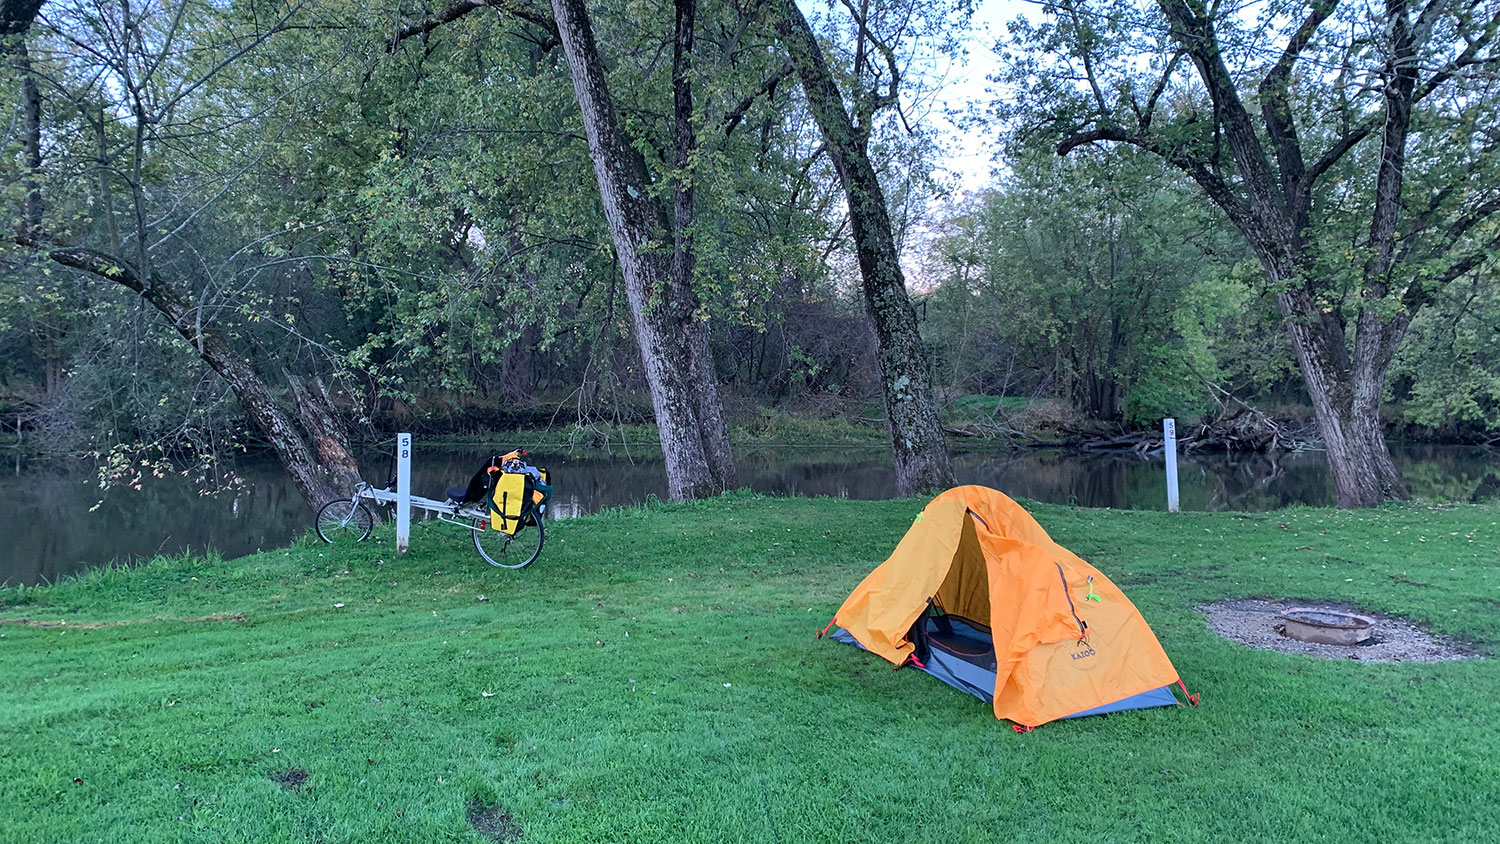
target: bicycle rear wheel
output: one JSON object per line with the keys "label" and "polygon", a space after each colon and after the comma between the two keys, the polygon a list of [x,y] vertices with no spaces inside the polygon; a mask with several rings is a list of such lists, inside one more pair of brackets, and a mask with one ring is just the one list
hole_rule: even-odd
{"label": "bicycle rear wheel", "polygon": [[494,566],[510,569],[520,569],[530,565],[538,558],[545,540],[545,531],[541,519],[533,525],[524,526],[513,535],[490,529],[488,517],[480,517],[473,520],[473,540],[476,550],[485,561]]}
{"label": "bicycle rear wheel", "polygon": [[368,537],[372,531],[374,523],[373,513],[364,504],[353,499],[337,499],[324,505],[319,511],[316,518],[316,532],[323,541],[330,544],[350,544],[362,541]]}

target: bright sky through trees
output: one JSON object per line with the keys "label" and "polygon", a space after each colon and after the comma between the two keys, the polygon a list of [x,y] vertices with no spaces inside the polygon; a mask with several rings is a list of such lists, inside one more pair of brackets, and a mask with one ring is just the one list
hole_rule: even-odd
{"label": "bright sky through trees", "polygon": [[952,140],[943,146],[948,152],[942,164],[955,181],[958,189],[973,191],[989,184],[997,131],[992,127],[961,127],[958,122],[971,111],[983,113],[993,98],[991,77],[999,66],[994,48],[1004,33],[1006,22],[1020,16],[1039,18],[1044,10],[1042,6],[1025,0],[981,0],[976,7],[969,30],[964,39],[965,56],[942,67],[933,83],[938,87],[936,107],[932,116],[933,125]]}

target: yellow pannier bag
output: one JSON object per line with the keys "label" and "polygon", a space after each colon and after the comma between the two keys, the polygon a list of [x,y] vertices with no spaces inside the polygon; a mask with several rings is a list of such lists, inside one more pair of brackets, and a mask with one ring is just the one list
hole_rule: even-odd
{"label": "yellow pannier bag", "polygon": [[514,535],[521,526],[521,517],[526,504],[525,499],[527,474],[502,472],[497,474],[497,479],[491,493],[490,508],[490,529]]}

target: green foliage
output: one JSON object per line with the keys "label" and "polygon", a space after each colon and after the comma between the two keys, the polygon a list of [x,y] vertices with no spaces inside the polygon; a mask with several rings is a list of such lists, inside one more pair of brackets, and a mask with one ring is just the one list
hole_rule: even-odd
{"label": "green foliage", "polygon": [[[1107,839],[1128,827],[1139,838],[1191,841],[1267,839],[1346,840],[1352,829],[1375,840],[1486,839],[1497,781],[1500,664],[1491,659],[1422,664],[1370,664],[1252,650],[1217,637],[1193,608],[1222,598],[1277,597],[1350,602],[1468,638],[1486,651],[1500,647],[1497,511],[1490,507],[1389,506],[1356,514],[1298,507],[1269,515],[1119,512],[1032,504],[1050,534],[1123,585],[1202,704],[1056,722],[1019,737],[978,701],[915,671],[896,671],[867,653],[811,635],[908,528],[919,501],[778,500],[744,493],[687,505],[626,508],[554,524],[543,559],[525,572],[497,572],[477,561],[467,543],[419,529],[409,555],[392,556],[389,527],[353,551],[308,545],[236,559],[162,558],[135,569],[101,570],[52,587],[0,592],[0,628],[0,824],[12,838],[38,843],[103,839],[129,828],[132,841],[488,841],[468,823],[471,802],[502,806],[529,841],[887,841],[922,831],[949,841]],[[1401,776],[1371,778],[1396,752],[1402,757]]]}
{"label": "green foliage", "polygon": [[[401,6],[334,3],[314,7],[196,6],[165,1],[135,10],[163,58],[147,85],[155,103],[183,96],[151,126],[134,123],[119,69],[154,63],[141,44],[110,38],[126,7],[60,10],[58,24],[73,40],[38,29],[54,90],[43,115],[56,142],[46,153],[49,226],[55,238],[111,252],[145,239],[153,272],[178,290],[275,385],[283,368],[345,377],[351,407],[364,419],[393,405],[423,409],[481,392],[481,406],[571,395],[582,417],[607,404],[619,416],[643,382],[566,65],[540,29],[509,16],[476,11],[387,52],[390,23],[415,13]],[[734,7],[705,2],[700,14],[695,123],[700,149],[681,174],[666,164],[670,144],[670,66],[657,61],[660,37],[672,27],[667,7],[601,6],[596,27],[611,61],[615,94],[663,196],[684,178],[697,186],[698,289],[721,346],[783,326],[787,301],[833,299],[820,258],[830,231],[831,170],[811,159],[794,85],[785,82],[746,101],[782,61]],[[19,397],[33,432],[57,419],[54,441],[64,451],[134,440],[176,448],[191,440],[234,441],[244,424],[236,407],[177,337],[128,293],[33,259],[31,268],[1,279],[0,344],[2,395]],[[849,373],[806,340],[812,360],[797,363],[759,353],[756,369],[801,374],[808,389],[824,389]],[[148,230],[132,235],[137,199]],[[101,175],[97,149],[113,157]]]}
{"label": "green foliage", "polygon": [[936,245],[937,270],[944,279],[929,304],[928,336],[944,351],[943,373],[955,389],[976,388],[994,392],[1052,389],[1095,419],[1150,422],[1164,415],[1189,415],[1211,406],[1202,379],[1220,376],[1214,345],[1224,325],[1238,320],[1247,294],[1214,258],[1221,245],[1214,218],[1181,180],[1144,155],[1124,150],[1092,151],[1064,159],[1049,151],[1020,148],[1011,159],[1011,176],[949,221],[949,229]]}
{"label": "green foliage", "polygon": [[1441,296],[1413,321],[1408,340],[1392,369],[1395,393],[1403,402],[1404,418],[1414,423],[1450,433],[1468,427],[1490,432],[1500,429],[1500,287],[1487,272],[1444,290]]}
{"label": "green foliage", "polygon": [[[1003,46],[1000,79],[1013,94],[994,107],[1008,138],[1077,154],[1098,144],[1131,145],[1180,171],[1223,210],[1256,253],[1259,272],[1235,272],[1268,302],[1275,296],[1281,319],[1316,327],[1298,336],[1313,337],[1328,351],[1303,355],[1308,366],[1324,366],[1348,353],[1354,363],[1331,366],[1319,379],[1369,379],[1353,390],[1380,389],[1386,364],[1409,319],[1438,300],[1443,286],[1486,271],[1500,248],[1495,221],[1500,164],[1490,128],[1500,117],[1493,78],[1464,69],[1497,63],[1494,2],[1462,7],[1298,2],[1247,9],[1139,0],[1084,0],[1045,8],[1036,20],[1015,20]],[[1494,367],[1455,368],[1419,351],[1406,353],[1410,418],[1438,427],[1493,424],[1486,382]],[[1254,337],[1270,320],[1228,338],[1239,354],[1220,359],[1232,384],[1285,393],[1286,352]],[[1432,343],[1442,328],[1417,325],[1412,334]],[[1433,367],[1419,375],[1411,367],[1420,357]],[[1371,33],[1350,41],[1346,32]]]}

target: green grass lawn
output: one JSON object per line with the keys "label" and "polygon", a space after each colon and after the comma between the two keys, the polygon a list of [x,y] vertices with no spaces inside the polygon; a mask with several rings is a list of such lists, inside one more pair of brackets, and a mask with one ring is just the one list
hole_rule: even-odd
{"label": "green grass lawn", "polygon": [[522,572],[491,570],[441,527],[418,526],[410,555],[394,557],[389,533],[347,552],[309,544],[234,560],[161,559],[131,571],[101,571],[53,587],[0,590],[0,841],[8,842],[855,841],[1495,841],[1500,778],[1500,663],[1487,658],[1436,664],[1363,664],[1251,650],[1212,635],[1194,606],[1228,596],[1334,599],[1409,618],[1492,651],[1500,641],[1500,509],[1409,505],[1356,513],[1297,509],[1256,516],[1102,511],[1036,504],[1032,511],[1056,538],[1104,570],[1133,597],[1202,704],[1056,722],[1018,736],[979,702],[917,671],[899,670],[859,650],[813,637],[854,584],[891,550],[921,504],[735,496],[696,504],[615,511],[555,525],[540,563]]}
{"label": "green grass lawn", "polygon": [[955,398],[952,403],[954,413],[962,414],[990,416],[1001,410],[1007,413],[1014,413],[1024,410],[1037,400],[1027,396],[998,396],[979,394],[965,394]]}

